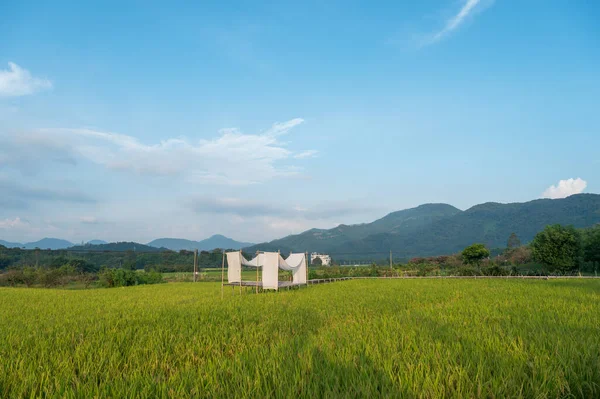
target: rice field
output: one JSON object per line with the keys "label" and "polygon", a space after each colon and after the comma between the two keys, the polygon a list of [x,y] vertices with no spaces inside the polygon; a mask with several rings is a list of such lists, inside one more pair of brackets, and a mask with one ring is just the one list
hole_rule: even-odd
{"label": "rice field", "polygon": [[220,283],[179,283],[111,289],[67,290],[0,288],[0,397],[307,397],[600,397],[600,280],[496,280],[372,280],[348,281],[276,293],[241,295],[227,286],[222,301]]}

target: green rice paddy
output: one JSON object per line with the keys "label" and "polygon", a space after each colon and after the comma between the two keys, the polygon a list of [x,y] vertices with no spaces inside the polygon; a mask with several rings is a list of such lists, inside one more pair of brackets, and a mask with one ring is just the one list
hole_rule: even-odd
{"label": "green rice paddy", "polygon": [[600,281],[596,280],[371,280],[347,281],[276,293],[240,295],[238,288],[226,287],[223,300],[219,283],[179,283],[111,289],[67,290],[0,288],[0,397],[307,397],[600,397]]}

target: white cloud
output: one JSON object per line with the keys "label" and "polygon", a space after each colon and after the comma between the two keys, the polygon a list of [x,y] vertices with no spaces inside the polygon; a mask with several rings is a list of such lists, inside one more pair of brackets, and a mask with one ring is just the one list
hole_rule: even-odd
{"label": "white cloud", "polygon": [[443,29],[436,33],[428,37],[422,44],[427,45],[435,43],[442,39],[451,33],[455,30],[466,20],[469,15],[472,15],[476,8],[482,8],[482,3],[492,4],[493,0],[484,1],[480,0],[466,0],[461,8],[458,13],[447,20],[445,25]]}
{"label": "white cloud", "polygon": [[29,71],[20,67],[16,63],[8,62],[9,70],[0,70],[0,96],[20,96],[29,95],[41,90],[53,88],[50,80],[33,77]]}
{"label": "white cloud", "polygon": [[222,129],[219,136],[209,140],[201,140],[194,142],[184,138],[169,138],[156,144],[146,145],[133,137],[121,134],[85,129],[43,129],[6,138],[0,141],[7,145],[0,146],[0,161],[12,165],[25,173],[35,169],[35,165],[51,160],[74,164],[80,157],[111,169],[129,171],[137,174],[155,176],[184,177],[189,181],[236,185],[243,185],[262,182],[276,177],[298,175],[300,170],[292,165],[281,165],[283,161],[292,158],[293,152],[286,148],[286,144],[279,141],[278,137],[288,132],[293,128],[303,123],[303,119],[297,118],[283,123],[276,123],[263,134],[246,134],[235,128]]}
{"label": "white cloud", "polygon": [[77,189],[65,187],[54,187],[32,186],[8,179],[0,175],[0,193],[3,193],[0,197],[0,207],[9,208],[27,208],[34,203],[50,203],[55,202],[77,204],[92,204],[97,202],[87,194]]}
{"label": "white cloud", "polygon": [[374,211],[375,209],[371,207],[366,207],[360,204],[344,201],[339,201],[332,203],[322,203],[314,205],[309,208],[301,206],[282,206],[269,202],[251,200],[243,198],[225,197],[197,197],[192,199],[188,202],[188,206],[197,213],[220,214],[236,215],[243,218],[260,217],[264,216],[271,217],[294,218],[302,218],[308,220],[323,220],[342,217],[360,215]]}
{"label": "white cloud", "polygon": [[569,178],[571,179],[561,180],[556,185],[552,185],[542,193],[542,198],[548,198],[552,199],[565,198],[569,196],[574,194],[578,194],[584,191],[587,186],[587,182],[580,178],[575,178],[577,179]]}
{"label": "white cloud", "polygon": [[308,150],[296,154],[295,153],[294,158],[299,159],[311,158],[315,156],[319,152],[315,150]]}
{"label": "white cloud", "polygon": [[98,224],[99,222],[97,218],[93,216],[84,216],[80,217],[80,222],[84,224]]}
{"label": "white cloud", "polygon": [[221,214],[225,214],[236,215],[242,217],[251,217],[273,215],[288,215],[292,210],[272,205],[269,203],[231,197],[199,197],[192,199],[189,203],[191,209],[198,213]]}
{"label": "white cloud", "polygon": [[305,119],[299,118],[294,118],[294,119],[281,123],[277,122],[273,124],[273,125],[265,134],[272,136],[276,136],[280,135],[285,134],[294,127],[299,125],[303,123]]}
{"label": "white cloud", "polygon": [[23,221],[20,217],[16,217],[12,219],[8,219],[0,220],[0,229],[16,229],[25,227],[29,226],[29,222]]}

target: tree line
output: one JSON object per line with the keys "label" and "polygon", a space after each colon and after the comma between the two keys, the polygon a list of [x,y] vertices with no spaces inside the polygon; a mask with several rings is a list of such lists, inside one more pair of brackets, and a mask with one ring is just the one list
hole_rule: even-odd
{"label": "tree line", "polygon": [[532,264],[540,266],[537,274],[547,274],[566,275],[580,273],[596,273],[600,267],[600,225],[584,229],[577,229],[572,226],[555,225],[547,225],[541,232],[537,233],[529,245],[522,245],[517,235],[513,233],[508,237],[506,249],[494,258],[490,258],[490,251],[482,244],[474,244],[464,249],[460,255],[461,260],[465,266],[482,270],[482,266],[487,267],[489,272],[506,273],[506,266],[511,266],[510,273],[515,274],[519,273],[517,266]]}
{"label": "tree line", "polygon": [[365,277],[410,276],[470,276],[571,275],[581,273],[594,274],[600,271],[600,224],[586,229],[576,229],[572,226],[557,225],[548,226],[538,233],[529,245],[523,245],[517,235],[513,233],[508,236],[506,248],[490,250],[484,244],[476,243],[467,247],[461,252],[456,254],[427,257],[416,257],[403,264],[394,264],[392,268],[388,266],[376,265],[356,267],[342,267],[336,266],[312,268],[309,278]]}
{"label": "tree line", "polygon": [[[460,276],[481,275],[499,276],[506,275],[565,275],[581,273],[597,273],[600,268],[600,224],[583,230],[557,224],[547,226],[527,245],[523,245],[515,232],[508,237],[506,247],[494,254],[484,245],[477,243],[469,246],[460,253],[449,255],[413,258],[402,264],[395,264],[391,267],[374,264],[366,267],[342,267],[338,265],[314,267],[309,271],[309,278],[331,278],[348,276],[365,277],[406,275],[411,276],[454,275]],[[76,284],[85,287],[96,285],[112,287],[162,282],[162,272],[189,272],[193,270],[194,251],[168,251],[147,253],[125,252],[72,252],[64,250],[25,250],[17,248],[7,248],[0,245],[0,286],[33,286],[52,287]],[[217,249],[212,251],[200,251],[198,258],[199,268],[220,268],[223,260],[222,250]]]}
{"label": "tree line", "polygon": [[[103,268],[122,268],[132,270],[138,270],[143,269],[147,271],[155,270],[161,272],[176,272],[191,271],[190,265],[193,265],[194,252],[185,250],[177,251],[146,252],[124,251],[80,251],[39,249],[29,250],[17,248],[7,248],[0,245],[0,270],[28,266],[34,266],[46,268],[57,268],[77,261],[77,268],[87,272],[97,272]],[[200,251],[198,255],[198,263],[200,268],[220,267],[222,259],[222,250],[218,249],[211,251]]]}
{"label": "tree line", "polygon": [[[171,272],[192,272],[194,255],[193,251],[173,251],[151,252],[118,251],[94,252],[59,250],[28,250],[17,248],[7,248],[0,245],[0,286],[53,287],[64,287],[71,286],[87,288],[91,286],[114,287],[159,283],[163,281],[162,273]],[[220,267],[222,260],[222,249],[212,251],[201,251],[198,255],[198,263],[200,268]]]}

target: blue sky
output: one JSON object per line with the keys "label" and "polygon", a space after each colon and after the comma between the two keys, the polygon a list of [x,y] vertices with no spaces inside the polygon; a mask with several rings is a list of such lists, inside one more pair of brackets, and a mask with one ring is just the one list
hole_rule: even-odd
{"label": "blue sky", "polygon": [[403,2],[193,2],[174,4],[143,2],[1,2],[0,13],[0,239],[24,242],[50,236],[78,241],[91,239],[148,241],[163,236],[201,239],[218,232],[240,240],[259,242],[312,228],[370,221],[391,211],[431,202],[445,202],[464,209],[481,202],[521,202],[543,197],[557,198],[580,192],[600,192],[600,7],[596,2],[479,0]]}

